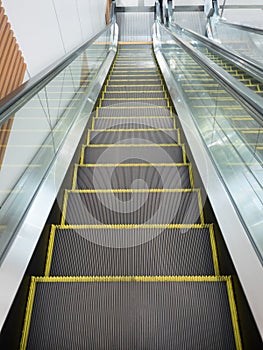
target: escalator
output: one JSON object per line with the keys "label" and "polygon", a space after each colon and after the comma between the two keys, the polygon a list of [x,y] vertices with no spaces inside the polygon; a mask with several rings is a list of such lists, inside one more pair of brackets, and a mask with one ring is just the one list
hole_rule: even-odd
{"label": "escalator", "polygon": [[47,254],[45,276],[32,276],[20,349],[242,349],[241,340],[231,276],[221,276],[213,224],[204,219],[200,189],[196,188],[191,165],[189,161],[166,86],[154,56],[151,43],[139,44],[119,44],[116,58],[106,81],[83,146],[80,161],[75,167],[71,188],[65,191],[61,225],[52,225]]}
{"label": "escalator", "polygon": [[[174,60],[174,75],[178,77],[182,91],[191,107],[195,110],[199,118],[213,118],[215,113],[211,113],[211,108],[215,108],[219,117],[221,115],[228,115],[228,124],[226,128],[233,128],[238,131],[241,139],[251,148],[251,152],[257,155],[261,160],[263,155],[262,150],[263,142],[262,121],[258,120],[249,115],[246,109],[236,102],[236,98],[232,97],[218,82],[213,79],[207,71],[176,42],[162,44],[162,49],[167,60]],[[187,42],[196,52],[200,52],[201,57],[208,57],[206,64],[211,65],[215,64],[214,68],[221,74],[227,73],[234,78],[233,85],[240,83],[245,86],[245,93],[250,96],[259,106],[263,106],[263,84],[262,80],[263,75],[260,67],[245,59],[237,56],[229,51],[221,48],[214,43],[198,34],[177,25],[170,25],[171,30],[167,37],[174,35],[182,42]],[[209,111],[208,114],[203,111]],[[252,95],[249,90],[253,91]]]}
{"label": "escalator", "polygon": [[171,31],[180,36],[180,37],[188,42],[195,48],[210,59],[213,62],[224,69],[228,73],[244,85],[252,90],[257,94],[262,97],[263,95],[263,79],[262,66],[258,63],[250,59],[238,54],[233,51],[223,47],[217,43],[212,41],[201,35],[185,28],[183,28],[173,22],[170,26]]}

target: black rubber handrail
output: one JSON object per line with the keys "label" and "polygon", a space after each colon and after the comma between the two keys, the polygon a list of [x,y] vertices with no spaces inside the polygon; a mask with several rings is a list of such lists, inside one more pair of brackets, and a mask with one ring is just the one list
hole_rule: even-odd
{"label": "black rubber handrail", "polygon": [[220,67],[208,58],[203,54],[186,42],[173,32],[163,25],[161,23],[157,22],[160,27],[165,31],[175,40],[176,44],[180,47],[200,65],[204,70],[224,87],[226,91],[227,91],[250,113],[252,113],[253,117],[258,123],[263,128],[263,99],[226,72],[223,68]]}
{"label": "black rubber handrail", "polygon": [[233,27],[234,28],[245,31],[250,32],[261,35],[263,35],[263,29],[256,27],[251,26],[237,23],[232,22],[228,22],[224,20],[221,19],[220,22],[222,24]]}
{"label": "black rubber handrail", "polygon": [[113,25],[109,23],[103,30],[98,33],[92,38],[83,44],[64,56],[60,59],[43,70],[38,74],[24,83],[12,92],[2,99],[0,101],[0,126],[6,122],[11,116],[34,96],[38,92],[44,87],[52,80],[61,72],[82,53],[94,42]]}
{"label": "black rubber handrail", "polygon": [[211,49],[217,54],[223,56],[226,60],[230,61],[234,65],[245,71],[249,74],[251,74],[254,78],[263,83],[263,67],[257,62],[248,58],[242,57],[233,51],[230,50],[203,36],[189,29],[184,28],[175,23],[171,23],[170,26],[175,28],[198,40]]}

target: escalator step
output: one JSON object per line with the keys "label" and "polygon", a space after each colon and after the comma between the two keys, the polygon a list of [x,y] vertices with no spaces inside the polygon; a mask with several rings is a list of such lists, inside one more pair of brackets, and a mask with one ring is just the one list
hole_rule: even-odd
{"label": "escalator step", "polygon": [[157,78],[151,77],[153,78],[148,77],[143,79],[136,78],[132,78],[130,77],[125,79],[118,77],[111,77],[109,83],[111,86],[126,85],[134,85],[143,84],[148,85],[157,84],[161,84],[162,82],[161,78]]}
{"label": "escalator step", "polygon": [[132,130],[128,129],[127,130],[123,129],[97,130],[90,130],[88,133],[88,139],[90,144],[114,144],[118,143],[125,144],[162,144],[178,143],[179,139],[179,133],[178,129],[136,129]]}
{"label": "escalator step", "polygon": [[24,332],[21,344],[21,350],[70,349],[116,349],[159,350],[185,349],[198,350],[202,349],[227,350],[241,349],[240,337],[237,322],[236,310],[230,278],[216,277],[103,277],[57,278],[32,278]]}
{"label": "escalator step", "polygon": [[200,191],[196,189],[178,189],[172,190],[154,189],[138,190],[134,189],[126,190],[116,190],[74,190],[65,192],[62,220],[62,225],[66,223],[70,225],[85,225],[90,224],[99,225],[103,224],[107,225],[152,224],[192,224],[199,223],[203,224],[203,215],[200,195]]}
{"label": "escalator step", "polygon": [[134,99],[128,100],[125,98],[121,99],[119,98],[115,98],[113,99],[105,99],[100,101],[100,107],[103,107],[116,105],[121,107],[122,106],[127,106],[125,107],[134,106],[149,106],[153,105],[160,106],[165,106],[169,107],[169,103],[168,99],[164,99],[162,98],[158,99],[154,98],[149,99],[143,98]]}
{"label": "escalator step", "polygon": [[74,178],[73,189],[113,189],[120,189],[137,188],[163,188],[167,189],[182,188],[189,188],[193,187],[193,180],[190,165],[182,165],[166,166],[122,166],[100,167],[82,166],[78,165],[75,169]]}
{"label": "escalator step", "polygon": [[159,71],[155,69],[156,70],[150,69],[152,70],[146,70],[140,69],[142,70],[137,69],[135,70],[113,69],[115,70],[111,71],[110,76],[120,76],[118,75],[124,76],[128,76],[126,77],[133,76],[149,76],[147,75],[154,76],[159,76]]}
{"label": "escalator step", "polygon": [[105,129],[109,128],[113,129],[136,129],[136,128],[140,129],[147,128],[145,129],[154,128],[160,129],[162,128],[167,129],[171,129],[176,127],[176,123],[175,119],[170,117],[154,118],[142,118],[144,117],[138,118],[116,118],[111,117],[107,118],[94,118],[93,128],[98,129]]}
{"label": "escalator step", "polygon": [[140,84],[142,85],[134,85],[136,86],[131,85],[127,86],[127,85],[118,86],[112,85],[108,85],[106,89],[107,93],[108,92],[120,91],[120,89],[124,92],[129,92],[129,91],[133,92],[138,91],[156,91],[160,92],[163,91],[163,87],[161,84],[151,85],[146,85]]}
{"label": "escalator step", "polygon": [[162,99],[166,98],[166,93],[162,91],[160,92],[150,92],[146,91],[132,92],[119,91],[117,92],[107,92],[103,93],[103,98],[106,99],[140,99],[145,98],[143,99],[152,98],[159,98],[157,99],[164,98]]}
{"label": "escalator step", "polygon": [[122,165],[127,164],[154,164],[156,165],[161,164],[186,163],[186,159],[184,146],[180,146],[176,144],[162,145],[156,145],[146,144],[142,147],[141,145],[120,145],[122,144],[113,146],[109,145],[101,147],[101,145],[91,145],[83,147],[82,156],[82,164],[118,164]]}
{"label": "escalator step", "polygon": [[212,227],[196,227],[186,226],[169,228],[165,227],[154,228],[124,228],[111,228],[67,227],[53,226],[50,238],[49,249],[49,254],[47,258],[46,275],[55,276],[157,276],[164,275],[168,276],[177,275],[183,276],[210,275],[218,274],[217,254],[212,249],[211,241],[215,247]]}
{"label": "escalator step", "polygon": [[152,106],[144,107],[139,107],[135,106],[128,108],[120,106],[118,107],[114,106],[116,107],[104,108],[97,108],[97,116],[100,117],[133,117],[148,117],[171,116],[172,114],[172,109],[167,107]]}

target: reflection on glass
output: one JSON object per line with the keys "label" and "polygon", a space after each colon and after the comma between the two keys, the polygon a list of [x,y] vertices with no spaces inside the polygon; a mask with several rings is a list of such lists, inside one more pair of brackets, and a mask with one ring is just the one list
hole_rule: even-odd
{"label": "reflection on glass", "polygon": [[262,257],[263,255],[263,192],[262,188],[263,180],[263,130],[261,125],[216,81],[202,68],[182,49],[176,43],[166,30],[160,28],[161,40],[161,50],[183,96],[191,112],[198,130],[233,200]]}
{"label": "reflection on glass", "polygon": [[237,52],[241,56],[246,57],[253,60],[258,62],[262,67],[263,42],[263,35],[256,33],[250,32],[236,28],[227,25],[222,21],[217,21],[215,24],[215,38],[218,40],[226,47]]}
{"label": "reflection on glass", "polygon": [[3,159],[0,171],[0,257],[11,238],[12,234],[34,194],[68,132],[82,101],[107,54],[110,44],[110,28],[93,43],[69,65],[39,92],[16,113],[13,119],[13,123],[4,124],[0,136],[1,141],[8,124],[9,139],[6,146],[2,145],[6,151],[1,153]]}

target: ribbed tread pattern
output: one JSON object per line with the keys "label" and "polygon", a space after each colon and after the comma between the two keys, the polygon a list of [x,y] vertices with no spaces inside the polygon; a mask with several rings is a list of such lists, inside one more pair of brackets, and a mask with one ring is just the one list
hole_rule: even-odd
{"label": "ribbed tread pattern", "polygon": [[98,111],[98,117],[102,116],[103,117],[112,117],[110,116],[119,117],[135,117],[133,116],[142,117],[163,116],[171,116],[171,112],[170,108],[158,107],[159,106],[153,107],[154,106],[143,107],[139,106],[139,108],[127,108],[121,105],[122,106],[116,106],[109,108],[99,108]]}
{"label": "ribbed tread pattern", "polygon": [[141,192],[127,192],[123,191],[117,192],[102,192],[70,191],[68,194],[65,218],[66,223],[70,225],[105,224],[127,224],[179,224],[177,223],[189,224],[200,223],[200,211],[198,199],[198,191],[184,190],[176,192],[165,192],[141,190]]}
{"label": "ribbed tread pattern", "polygon": [[117,189],[128,189],[136,186],[137,189],[150,188],[164,188],[169,189],[178,188],[190,188],[191,186],[189,170],[189,165],[181,165],[179,166],[128,166],[96,167],[78,166],[76,174],[76,184],[74,189],[110,189],[108,188]]}
{"label": "ribbed tread pattern", "polygon": [[151,98],[158,98],[158,99],[166,97],[164,92],[126,92],[120,91],[118,92],[108,92],[104,93],[104,98],[107,99],[119,99],[117,98],[124,99],[138,99],[146,98],[144,99]]}
{"label": "ribbed tread pattern", "polygon": [[163,87],[161,84],[143,85],[128,85],[118,86],[110,84],[109,84],[106,89],[107,92],[116,92],[120,91],[127,92],[133,91],[131,92],[138,91],[163,91]]}
{"label": "ribbed tread pattern", "polygon": [[84,164],[125,164],[129,163],[134,164],[140,163],[151,164],[162,163],[160,164],[170,163],[184,163],[184,157],[182,147],[177,145],[171,146],[163,146],[147,145],[147,143],[145,147],[139,146],[128,146],[114,145],[118,147],[93,147],[87,146],[84,148],[83,161]]}
{"label": "ribbed tread pattern", "polygon": [[149,106],[153,105],[160,106],[167,106],[168,108],[169,103],[167,99],[162,99],[164,98],[158,99],[153,98],[151,99],[142,98],[140,99],[134,99],[128,100],[124,98],[123,100],[119,99],[107,99],[101,100],[101,105],[102,107],[109,106],[113,106],[113,105],[130,107],[137,106]]}
{"label": "ribbed tread pattern", "polygon": [[[136,275],[140,276],[199,275],[212,275],[215,273],[210,238],[209,228],[185,228],[179,229],[137,228],[123,228],[117,229],[103,228],[61,228],[57,227],[55,232],[51,265],[50,272],[50,276],[132,276]],[[92,260],[87,258],[92,256]],[[195,254],[191,254],[194,250]]]}
{"label": "ribbed tread pattern", "polygon": [[[135,144],[150,144],[148,143],[161,144],[178,143],[178,132],[176,129],[160,130],[154,128],[151,130],[148,129],[144,130],[135,130],[115,131],[115,129],[111,130],[90,130],[90,144],[114,144],[118,143]],[[118,130],[124,130],[123,128]]]}
{"label": "ribbed tread pattern", "polygon": [[37,283],[28,341],[27,350],[66,349],[108,349],[165,350],[183,349],[200,350],[207,349],[220,350],[224,349],[231,350],[235,348],[226,284],[225,282],[188,282],[77,282]]}
{"label": "ribbed tread pattern", "polygon": [[115,118],[109,118],[105,119],[101,118],[95,118],[94,123],[94,129],[105,129],[109,128],[122,129],[141,129],[146,128],[144,129],[153,128],[159,129],[163,128],[166,129],[170,129],[174,128],[175,124],[175,120],[171,117],[161,118],[133,118],[125,118],[119,119]]}

